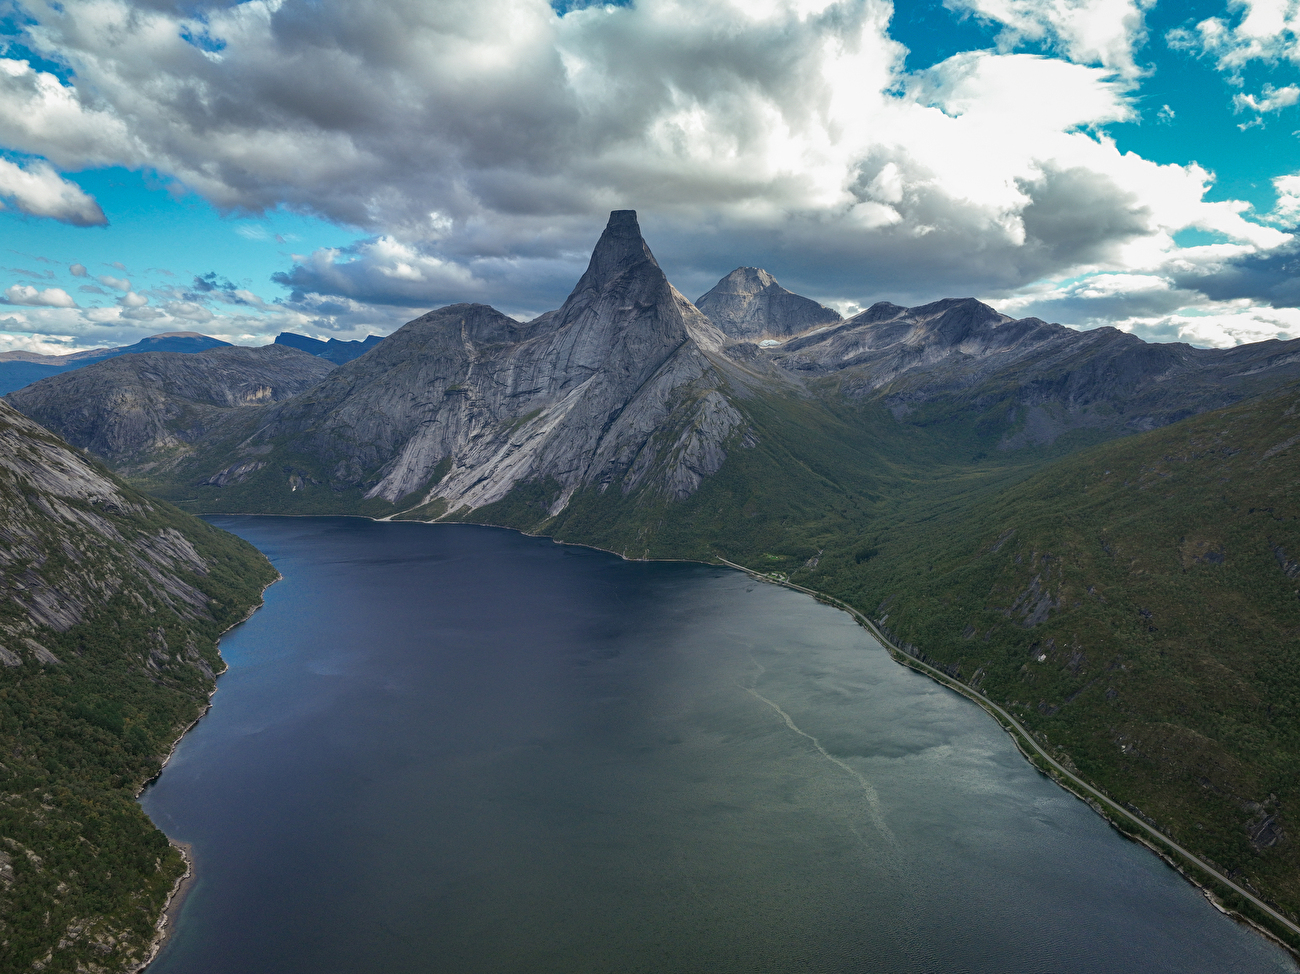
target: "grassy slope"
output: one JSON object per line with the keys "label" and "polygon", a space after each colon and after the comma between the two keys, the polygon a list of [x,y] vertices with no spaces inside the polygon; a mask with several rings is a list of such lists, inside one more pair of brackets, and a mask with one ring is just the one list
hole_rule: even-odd
{"label": "grassy slope", "polygon": [[[1137,808],[1182,843],[1249,883],[1293,915],[1300,909],[1300,861],[1291,832],[1297,815],[1297,665],[1300,661],[1300,582],[1287,576],[1273,548],[1300,562],[1297,446],[1262,460],[1263,453],[1300,430],[1293,389],[1265,401],[1198,417],[1152,433],[1091,447],[1103,432],[1081,429],[1046,449],[999,452],[1006,405],[957,412],[941,403],[914,412],[902,423],[870,401],[849,407],[837,396],[745,399],[759,437],[754,448],[733,440],[725,466],[684,503],[647,493],[581,491],[557,518],[546,515],[558,484],[523,484],[507,500],[460,516],[605,547],[635,557],[728,558],[838,596],[885,623],[898,638],[1013,708],[1088,779]],[[183,498],[203,509],[325,511],[386,514],[404,505],[373,510],[321,488],[290,493],[281,481],[282,464],[274,481],[249,485],[246,498],[212,489],[213,499]],[[416,516],[442,514],[437,504]]]}
{"label": "grassy slope", "polygon": [[[20,666],[0,670],[0,858],[0,970],[120,970],[142,961],[164,901],[184,867],[179,855],[134,801],[137,791],[157,770],[176,736],[201,713],[213,684],[210,673],[221,668],[215,639],[260,600],[261,589],[274,578],[274,570],[251,545],[123,486],[121,492],[137,511],[97,511],[120,533],[124,544],[108,546],[51,531],[45,539],[46,560],[35,571],[59,570],[64,539],[81,551],[82,566],[96,572],[130,562],[126,543],[171,527],[183,533],[211,566],[208,575],[179,575],[210,598],[208,619],[183,618],[121,568],[124,586],[84,621],[63,634],[40,628],[35,637],[63,662],[44,667],[29,659]],[[175,655],[146,662],[160,635]],[[0,620],[19,621],[20,609],[8,601],[0,603]]]}
{"label": "grassy slope", "polygon": [[1131,803],[1178,841],[1256,888],[1294,917],[1300,909],[1300,616],[1300,387],[1084,452],[1055,463],[1007,490],[964,507],[914,513],[880,540],[879,556],[859,564],[843,554],[797,574],[797,581],[843,598],[887,625],[894,635],[1021,714],[1024,723],[1058,747],[1081,773],[1120,801]]}
{"label": "grassy slope", "polygon": [[636,557],[725,557],[840,597],[886,625],[903,642],[1009,705],[1084,776],[1295,916],[1300,907],[1300,848],[1291,833],[1300,827],[1300,445],[1262,457],[1300,432],[1300,390],[1294,387],[1266,399],[1060,457],[1076,443],[1057,443],[1055,459],[1037,451],[999,455],[979,419],[903,425],[868,404],[836,414],[814,400],[747,401],[761,436],[757,448],[731,447],[726,466],[685,503],[587,491],[556,519],[544,515],[558,485],[534,484],[466,517],[599,545]]}

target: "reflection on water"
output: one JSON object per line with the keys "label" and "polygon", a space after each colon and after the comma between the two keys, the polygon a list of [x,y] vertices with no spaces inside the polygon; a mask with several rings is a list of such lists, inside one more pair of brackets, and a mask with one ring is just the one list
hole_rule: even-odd
{"label": "reflection on water", "polygon": [[1028,766],[1002,731],[974,705],[894,663],[847,615],[729,570],[682,564],[640,564],[499,530],[327,518],[214,518],[267,553],[286,577],[267,591],[267,605],[222,642],[229,666],[211,712],[185,740],[143,805],[169,835],[193,844],[199,879],[152,974],[274,972],[732,971],[935,972],[1297,971],[1283,952],[1213,911],[1193,887]]}

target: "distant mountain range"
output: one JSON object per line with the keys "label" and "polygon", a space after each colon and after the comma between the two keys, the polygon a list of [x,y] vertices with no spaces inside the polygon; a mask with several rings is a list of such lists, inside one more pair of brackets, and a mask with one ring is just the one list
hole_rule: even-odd
{"label": "distant mountain range", "polygon": [[382,336],[371,335],[360,341],[344,341],[333,338],[323,341],[289,332],[283,332],[276,337],[275,343],[299,349],[321,357],[336,364],[344,364],[362,355],[383,340]]}
{"label": "distant mountain range", "polygon": [[[0,395],[6,395],[39,380],[123,355],[157,352],[195,353],[221,347],[229,347],[230,343],[194,332],[173,332],[151,336],[129,346],[95,349],[60,356],[21,351],[0,352]],[[300,349],[338,365],[355,359],[383,340],[381,336],[372,335],[361,341],[319,340],[285,331],[277,336],[274,343]]]}
{"label": "distant mountain range", "polygon": [[270,347],[127,355],[42,380],[6,397],[27,416],[97,455],[132,483],[194,512],[336,513],[496,524],[607,548],[630,557],[725,559],[837,596],[879,622],[907,650],[988,693],[1095,784],[1294,915],[1300,910],[1300,752],[1294,683],[1300,654],[1300,339],[1216,349],[1149,343],[1109,327],[1085,332],[1032,318],[1015,320],[969,297],[906,308],[882,302],[851,318],[784,289],[766,270],[739,267],[693,304],[670,284],[642,237],[634,211],[614,211],[578,284],[561,307],[523,324],[485,305],[458,304],[428,312],[382,340],[337,344],[283,335]]}
{"label": "distant mountain range", "polygon": [[0,352],[0,395],[7,394],[38,380],[122,355],[164,351],[168,352],[191,353],[229,345],[229,343],[193,332],[175,332],[151,336],[129,346],[90,350],[61,356],[50,356],[22,351]]}

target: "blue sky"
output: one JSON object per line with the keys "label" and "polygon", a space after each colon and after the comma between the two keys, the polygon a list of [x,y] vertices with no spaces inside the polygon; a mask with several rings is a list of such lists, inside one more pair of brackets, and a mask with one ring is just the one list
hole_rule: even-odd
{"label": "blue sky", "polygon": [[1089,328],[1108,323],[1155,340],[1217,345],[1300,335],[1294,228],[1300,217],[1300,10],[1296,0],[1174,3],[1144,0],[841,0],[662,1],[552,7],[541,0],[373,0],[257,0],[232,4],[68,0],[1,6],[0,99],[0,349],[69,350],[131,341],[160,331],[195,330],[245,344],[268,342],[280,330],[346,338],[387,333],[427,309],[458,300],[484,301],[525,319],[559,304],[577,279],[610,208],[633,207],[668,276],[692,299],[737,265],[763,265],[787,286],[851,313],[879,299],[911,304],[971,293],[1006,311]]}

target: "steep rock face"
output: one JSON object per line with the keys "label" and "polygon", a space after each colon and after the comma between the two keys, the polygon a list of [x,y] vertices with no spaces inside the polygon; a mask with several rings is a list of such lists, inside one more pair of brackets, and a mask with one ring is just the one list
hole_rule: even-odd
{"label": "steep rock face", "polygon": [[295,349],[274,345],[261,348],[226,347],[193,354],[163,352],[123,355],[42,380],[7,397],[18,410],[57,432],[72,444],[88,449],[121,468],[158,459],[159,452],[182,449],[222,428],[235,413],[287,399],[317,383],[334,367],[328,361]]}
{"label": "steep rock face", "polygon": [[[31,420],[0,401],[0,538],[0,600],[21,610],[26,619],[10,620],[3,627],[12,643],[44,626],[64,633],[131,580],[186,618],[208,618],[207,598],[186,580],[188,576],[208,574],[206,564],[189,541],[173,527],[131,537],[123,532],[120,520],[147,516],[151,506],[141,500],[129,500],[116,483]],[[109,569],[106,558],[115,562]]]}
{"label": "steep rock face", "polygon": [[365,486],[368,497],[394,501],[415,494],[428,497],[435,468],[451,464],[433,492],[452,508],[479,507],[503,499],[517,483],[552,478],[563,488],[554,510],[561,510],[575,489],[588,484],[631,491],[649,480],[674,496],[684,496],[723,462],[725,442],[743,419],[719,389],[722,378],[709,356],[716,356],[726,338],[668,282],[641,236],[634,211],[615,211],[592,255],[588,269],[562,307],[523,325],[483,305],[455,305],[428,313],[397,330],[363,358],[340,367],[316,388],[274,409],[241,448],[250,460],[275,441],[288,440],[294,452],[318,457],[330,486]]}
{"label": "steep rock face", "polygon": [[796,335],[816,327],[841,322],[841,315],[833,310],[785,289],[766,270],[750,267],[740,267],[721,279],[717,285],[694,303],[728,338],[753,341]]}
{"label": "steep rock face", "polygon": [[[215,638],[244,616],[276,573],[252,546],[134,490],[7,404],[0,401],[0,699],[10,717],[0,724],[1,833],[5,858],[0,861],[0,970],[136,971],[149,956],[155,921],[185,864],[146,818],[134,795],[158,770],[173,741],[204,709],[221,665]],[[3,869],[17,856],[31,867]]]}
{"label": "steep rock face", "polygon": [[1093,427],[1124,431],[1153,429],[1197,413],[1222,407],[1300,377],[1300,341],[1265,342],[1228,349],[1202,349],[1183,344],[1151,344],[1110,327],[1080,331],[1032,318],[1016,320],[970,298],[945,300],[910,309],[883,302],[831,329],[793,339],[769,353],[771,360],[795,374],[838,378],[838,390],[851,396],[881,396],[900,417],[925,404],[944,399],[964,408],[986,409],[1001,405],[1009,409],[1004,447],[1048,444],[1070,429]]}

